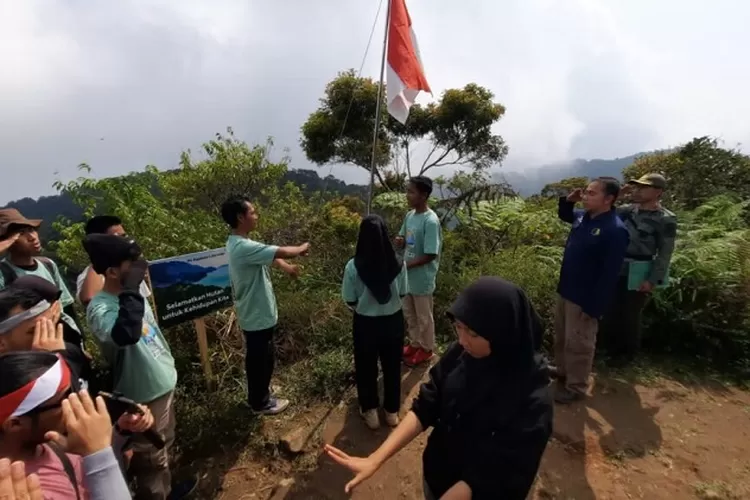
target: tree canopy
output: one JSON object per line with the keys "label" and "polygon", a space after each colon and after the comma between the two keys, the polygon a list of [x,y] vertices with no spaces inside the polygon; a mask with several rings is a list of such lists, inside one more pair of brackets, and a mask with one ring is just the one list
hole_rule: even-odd
{"label": "tree canopy", "polygon": [[750,157],[736,150],[720,147],[718,139],[707,137],[698,137],[674,150],[657,152],[641,156],[623,170],[624,180],[632,180],[650,172],[662,173],[668,179],[668,188],[665,193],[665,200],[669,205],[693,209],[701,205],[711,198],[718,195],[731,195],[743,199],[750,199]]}
{"label": "tree canopy", "polygon": [[[450,89],[445,91],[438,102],[423,106],[416,104],[412,107],[407,122],[404,126],[384,113],[378,134],[377,178],[381,186],[390,186],[410,176],[423,174],[436,168],[452,165],[481,171],[500,164],[507,154],[508,149],[502,137],[494,133],[492,128],[504,115],[506,108],[495,102],[493,92],[472,82],[460,89]],[[340,74],[328,84],[318,109],[310,115],[302,127],[301,145],[308,159],[319,165],[330,163],[346,163],[369,170],[371,164],[372,142],[379,84],[369,78],[358,77],[353,69]],[[429,142],[428,153],[415,156],[415,145],[422,142]]]}

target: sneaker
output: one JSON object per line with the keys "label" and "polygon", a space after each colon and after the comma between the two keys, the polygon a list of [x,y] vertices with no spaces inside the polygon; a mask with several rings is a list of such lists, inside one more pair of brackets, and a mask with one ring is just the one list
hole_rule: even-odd
{"label": "sneaker", "polygon": [[385,416],[386,424],[391,427],[395,427],[399,425],[400,421],[398,413],[390,413],[386,411]]}
{"label": "sneaker", "polygon": [[405,364],[410,367],[415,367],[420,365],[432,359],[433,353],[420,348],[419,347],[411,358],[405,360]]}
{"label": "sneaker", "polygon": [[199,481],[196,475],[194,477],[176,482],[172,483],[170,493],[167,498],[169,500],[181,500],[189,497],[197,488]]}
{"label": "sneaker", "polygon": [[560,370],[557,366],[553,365],[547,365],[546,369],[548,375],[551,379],[564,380],[566,379],[566,377]]}
{"label": "sneaker", "polygon": [[266,405],[263,409],[257,410],[253,409],[254,413],[261,415],[276,415],[282,412],[287,409],[290,403],[289,400],[271,397]]}
{"label": "sneaker", "polygon": [[361,415],[364,420],[366,424],[371,430],[377,430],[380,426],[380,421],[378,413],[376,409],[372,409],[361,413]]}
{"label": "sneaker", "polygon": [[573,391],[566,388],[558,385],[556,388],[554,398],[556,403],[564,405],[570,404],[585,399],[585,394]]}
{"label": "sneaker", "polygon": [[406,360],[412,357],[416,352],[418,348],[414,346],[410,345],[406,345],[403,349],[403,356],[404,360]]}

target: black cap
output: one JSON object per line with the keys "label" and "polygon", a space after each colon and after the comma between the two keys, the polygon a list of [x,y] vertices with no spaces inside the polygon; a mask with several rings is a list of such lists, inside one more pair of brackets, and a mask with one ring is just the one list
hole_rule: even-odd
{"label": "black cap", "polygon": [[42,299],[52,303],[60,299],[62,292],[55,284],[42,277],[31,275],[25,275],[19,277],[10,285],[9,289],[14,290],[29,290],[39,295]]}
{"label": "black cap", "polygon": [[124,261],[136,261],[141,255],[141,250],[139,246],[133,239],[121,236],[104,234],[91,234],[86,237],[83,242],[84,248],[89,256],[94,271],[99,274],[104,274],[108,268],[115,267],[119,267]]}

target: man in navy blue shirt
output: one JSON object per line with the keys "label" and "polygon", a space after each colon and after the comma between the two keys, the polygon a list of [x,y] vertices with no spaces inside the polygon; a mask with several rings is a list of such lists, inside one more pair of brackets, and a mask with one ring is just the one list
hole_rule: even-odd
{"label": "man in navy blue shirt", "polygon": [[[620,191],[620,184],[615,178],[598,178],[589,184],[585,190],[577,189],[559,200],[558,217],[572,226],[565,248],[557,291],[559,295],[555,325],[555,357],[558,381],[555,399],[559,404],[567,404],[584,398],[587,390],[595,351],[599,320],[612,299],[629,240],[628,230],[615,212],[614,205]],[[577,202],[582,202],[584,210],[574,208]]]}

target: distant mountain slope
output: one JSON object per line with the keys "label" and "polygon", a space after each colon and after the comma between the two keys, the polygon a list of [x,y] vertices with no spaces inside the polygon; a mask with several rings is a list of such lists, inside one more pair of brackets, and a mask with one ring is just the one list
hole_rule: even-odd
{"label": "distant mountain slope", "polygon": [[621,177],[623,169],[633,163],[635,159],[644,153],[639,153],[627,157],[608,160],[600,159],[587,160],[579,159],[569,163],[548,165],[523,171],[506,171],[502,170],[492,176],[496,180],[507,180],[523,197],[539,193],[546,184],[552,183],[568,177],[586,177],[590,178],[604,176]]}
{"label": "distant mountain slope", "polygon": [[[83,219],[83,212],[73,201],[69,195],[64,194],[49,196],[44,196],[37,199],[25,198],[8,203],[4,207],[15,208],[28,218],[37,219],[43,219],[45,223],[40,230],[42,241],[48,241],[58,237],[51,224],[61,216],[76,221]],[[350,185],[332,176],[324,178],[319,176],[318,172],[311,170],[294,170],[290,169],[285,175],[283,182],[292,182],[303,188],[304,192],[311,193],[323,190],[341,195],[363,195],[367,192],[365,187],[356,185]]]}

